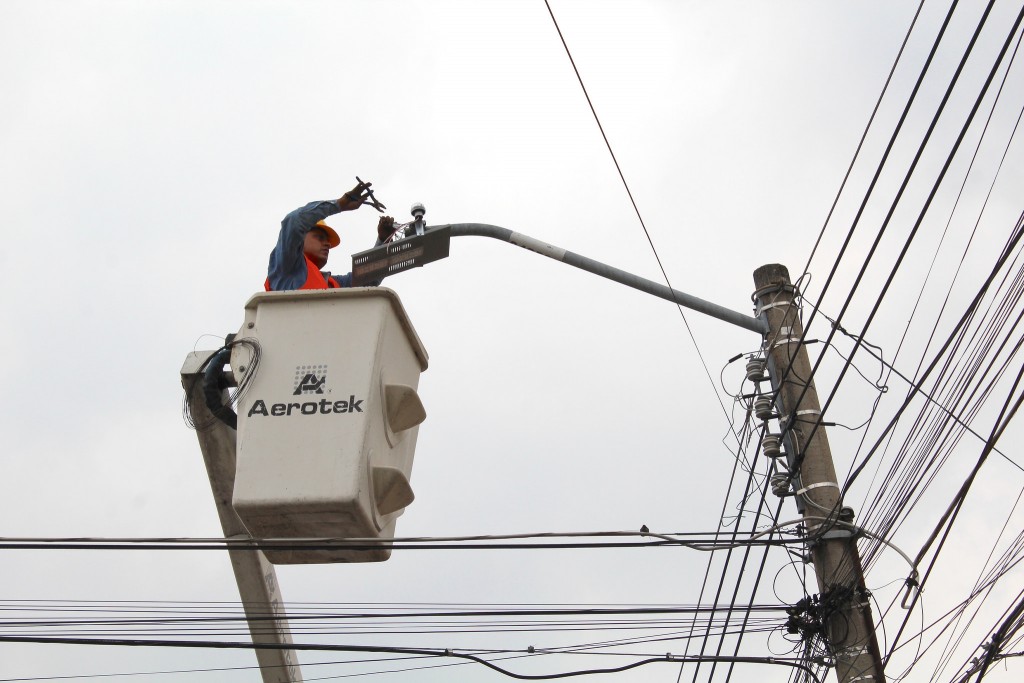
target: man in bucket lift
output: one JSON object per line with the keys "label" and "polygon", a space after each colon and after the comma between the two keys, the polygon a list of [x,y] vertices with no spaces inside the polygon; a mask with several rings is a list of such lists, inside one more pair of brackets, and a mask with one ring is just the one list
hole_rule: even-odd
{"label": "man in bucket lift", "polygon": [[[385,208],[373,198],[369,183],[359,181],[358,185],[338,199],[312,202],[289,213],[282,221],[278,242],[269,258],[268,275],[264,286],[267,291],[280,291],[302,289],[326,289],[352,286],[352,274],[336,275],[321,270],[327,263],[329,250],[340,244],[340,238],[336,231],[323,221],[326,217],[339,212],[355,210],[366,202],[381,211]],[[382,244],[394,231],[394,218],[382,215],[377,226],[378,238],[375,246]]]}

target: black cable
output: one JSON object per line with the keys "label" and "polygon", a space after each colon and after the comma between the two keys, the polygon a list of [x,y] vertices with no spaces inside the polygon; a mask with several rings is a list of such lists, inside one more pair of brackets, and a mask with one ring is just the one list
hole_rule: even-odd
{"label": "black cable", "polygon": [[[935,115],[879,231],[837,319],[841,320],[847,310],[873,256],[918,163],[943,111],[955,85],[988,17],[993,3],[989,3],[946,91]],[[895,274],[903,260],[946,173],[996,73],[1020,21],[1020,16],[1009,34],[999,55],[952,150],[949,155],[907,240],[864,326],[864,330],[860,336],[867,331],[879,309],[880,305],[894,278]],[[860,343],[856,343],[832,391],[821,410],[821,416],[824,416],[838,392],[838,388],[852,363],[853,356],[860,347]],[[824,357],[824,353],[818,360],[812,370],[812,375],[816,373]],[[835,325],[830,332],[826,343],[830,344],[836,332]],[[813,437],[821,423],[817,422],[813,427],[808,440]],[[797,405],[809,389],[808,383]],[[849,487],[849,480],[843,492]],[[857,221],[862,213],[858,212]],[[861,212],[865,206],[861,204]]]}
{"label": "black cable", "polygon": [[[712,605],[719,605],[724,589],[726,579],[733,556],[733,548],[729,547],[726,551],[725,560],[719,574],[718,584],[714,596]],[[702,657],[707,650],[710,638],[710,631],[705,631],[704,637],[701,641],[701,645],[697,656]],[[743,499],[745,500],[754,481],[753,476],[755,467],[751,467],[745,485]],[[700,672],[702,660],[698,660],[697,664],[694,668],[692,680],[695,683]],[[707,568],[705,575],[705,582],[709,576],[713,556],[709,556]],[[738,524],[731,532],[731,538],[736,539],[738,532]],[[755,453],[754,461],[756,462],[757,454],[760,450],[760,440]],[[677,683],[681,678],[683,667],[680,667]],[[705,589],[702,585],[701,596],[703,596]],[[762,437],[765,430],[762,428]],[[737,577],[737,586],[740,579]],[[755,525],[757,517],[755,514]]]}
{"label": "black cable", "polygon": [[[894,365],[899,354],[922,299],[942,245],[947,235],[957,208],[960,204],[968,180],[973,170],[998,105],[1001,100],[1010,72],[1016,60],[1021,43],[1021,37],[1019,37],[994,99],[984,126],[979,136],[969,165],[942,234],[906,325],[902,336],[893,357]],[[953,287],[959,275],[971,245],[974,241],[977,231],[1008,153],[1011,142],[1014,138],[1024,112],[1023,106],[1005,146],[1002,156],[976,220],[956,270],[953,275],[942,306],[936,316],[937,320],[941,318],[949,302]],[[929,347],[937,330],[937,323],[925,345],[925,351]]]}
{"label": "black cable", "polygon": [[[176,674],[210,673],[236,671],[259,671],[273,669],[286,668],[282,665],[278,666],[256,666],[214,667],[197,669],[124,672],[95,674],[59,675],[9,678],[0,678],[0,683],[10,683],[36,681],[67,680],[121,677],[126,676],[137,677]],[[309,662],[303,663],[303,667],[364,663],[375,663],[389,661],[402,661],[420,659],[424,657],[404,657],[391,659],[387,658],[328,662]],[[303,680],[319,680],[307,678]]]}
{"label": "black cable", "polygon": [[[961,318],[919,380],[914,385],[919,388],[933,372],[947,352],[962,335],[969,321],[977,311],[981,300],[991,287],[992,283],[1006,262],[1009,251],[1005,250],[992,271]],[[875,444],[847,482],[846,489],[851,485],[872,455],[878,448],[887,435],[894,427],[908,406],[915,392],[911,390],[906,398]],[[1008,242],[1008,247],[1013,247],[1019,242],[1024,234],[1024,214],[1022,214],[1015,233]]]}
{"label": "black cable", "polygon": [[202,389],[205,403],[211,414],[231,429],[237,429],[237,415],[231,407],[223,402],[223,392],[228,388],[227,383],[223,377],[223,366],[228,363],[231,353],[231,346],[224,346],[210,357],[202,374]]}
{"label": "black cable", "polygon": [[854,167],[859,157],[865,141],[891,82],[896,69],[902,57],[907,44],[923,8],[924,0],[921,0],[891,67],[885,82],[866,125],[849,165],[806,263],[801,278],[809,273],[810,265],[841,197]]}
{"label": "black cable", "polygon": [[[768,549],[766,546],[761,557],[757,572],[750,590],[751,599],[755,596],[764,573],[768,556]],[[744,614],[740,627],[740,633],[746,634],[751,612],[748,609]],[[739,651],[742,641],[742,635],[736,641],[732,656],[738,656]],[[734,664],[730,662],[726,675],[726,681],[730,681],[735,668]],[[781,498],[778,502],[775,514],[776,520],[781,512],[783,501]],[[739,584],[737,581],[737,590],[733,597],[734,601],[739,591]],[[748,547],[744,553],[750,553],[754,548]],[[764,495],[761,501],[765,501]]]}
{"label": "black cable", "polygon": [[[979,471],[991,452],[991,447],[986,445],[972,470],[954,497],[953,501],[944,513],[930,536],[919,552],[915,564],[919,564],[938,535],[944,528],[943,536],[922,579],[919,590],[923,590],[924,585],[928,579],[970,489],[974,482]],[[1011,405],[1008,399],[997,418],[989,443],[994,444],[1000,437],[1024,401],[1023,391]],[[1024,379],[1024,366],[1022,366],[1011,389],[1011,396]],[[906,618],[893,642],[897,643],[907,623]],[[886,662],[891,655],[891,651],[886,657]]]}
{"label": "black cable", "polygon": [[[742,582],[753,548],[749,546],[744,549],[736,575],[736,579],[729,602],[730,607],[728,615],[732,614],[732,606],[736,604],[736,600],[742,587]],[[751,595],[755,595],[763,575],[764,565],[767,558],[767,552],[762,557],[759,569],[754,579],[751,589]],[[770,487],[770,482],[766,479],[761,488],[761,495],[757,511],[764,507],[767,501],[767,493]],[[725,643],[724,637],[720,637],[714,652],[714,656],[720,656]],[[717,667],[717,662],[712,662],[707,680],[712,680]],[[737,639],[735,652],[737,653],[743,638],[741,629],[741,634]],[[750,522],[755,529],[759,521],[756,513]],[[727,681],[731,676],[731,667],[727,675]],[[781,499],[778,503],[781,507]]]}
{"label": "black cable", "polygon": [[[898,420],[909,405],[912,398],[929,377],[942,358],[975,313],[982,299],[1008,258],[1007,249],[995,263],[992,271],[984,281],[958,322],[934,357],[933,361],[915,383],[908,395],[875,444],[865,459],[847,481],[843,490],[844,494],[866,465],[870,458],[882,441],[895,426]],[[1010,239],[1008,246],[1015,247],[1024,235],[1019,226]]]}
{"label": "black cable", "polygon": [[[912,507],[911,493],[916,489],[916,499],[920,500],[928,486],[938,473],[939,469],[950,455],[963,432],[949,436],[945,434],[949,420],[943,420],[941,424],[934,424],[919,447],[912,482],[909,474],[904,475],[899,496],[899,504],[893,504],[885,514],[889,522],[872,524],[873,528],[888,536],[898,525],[896,519],[900,510]],[[985,387],[978,383],[991,373],[995,363],[994,358],[984,370],[973,365],[963,370],[964,380],[955,387],[964,402],[975,402],[970,419],[980,410],[981,401],[985,401],[1009,366],[1011,359],[1015,357],[1024,343],[1024,339],[1019,339],[1010,354],[994,372],[994,376]],[[986,449],[994,449],[994,443],[990,438],[986,440]],[[1008,340],[999,345],[996,355],[1004,351]],[[921,463],[926,455],[931,455],[923,469]],[[1024,289],[1016,289],[1017,293],[1013,298],[1017,300]],[[1021,321],[1022,313],[1014,324],[1014,329]],[[972,388],[966,384],[968,379],[976,385]],[[1024,275],[1022,271],[1018,276],[1018,282]],[[925,471],[930,474],[924,479]]]}
{"label": "black cable", "polygon": [[[522,620],[526,617],[560,617],[585,616],[591,617],[669,615],[713,615],[730,611],[733,607],[720,607],[712,605],[682,605],[669,607],[598,608],[582,607],[567,609],[532,609],[424,611],[420,612],[410,611],[388,612],[336,611],[312,613],[296,612],[294,607],[288,610],[288,621],[293,622],[320,620],[354,621],[371,619],[382,620],[462,619],[473,617],[515,617]],[[190,616],[182,617],[99,619],[94,618],[13,620],[0,618],[0,629],[18,626],[132,625],[213,624],[242,621],[255,622],[275,622],[281,618],[277,613],[264,616],[253,616],[246,613],[232,613],[227,616],[195,616],[193,610],[188,610]],[[789,605],[779,604],[774,605],[753,603],[742,608],[749,613],[783,613]],[[71,610],[50,607],[50,611],[67,612]],[[96,610],[109,613],[114,610]],[[18,611],[27,611],[26,607]]]}
{"label": "black cable", "polygon": [[[938,184],[942,179],[952,160],[952,158],[960,144],[966,132],[967,128],[970,124],[977,110],[980,106],[982,98],[986,92],[991,82],[994,78],[1000,64],[1013,37],[1020,22],[1021,17],[1019,15],[1017,21],[1012,30],[1008,35],[1002,51],[997,59],[981,92],[970,115],[967,120],[954,147],[945,164],[937,182],[933,187],[932,193],[929,197],[927,202],[919,217],[918,221],[915,225],[910,237],[904,247],[896,264],[893,269],[894,274],[907,251],[910,241],[924,217],[924,212],[927,210],[938,187]],[[872,311],[865,326],[865,330],[873,319],[877,311],[881,301],[885,294],[892,280],[892,273],[890,277],[878,298],[876,302],[875,307]],[[857,469],[851,474],[851,478],[847,482],[844,491],[848,488],[860,470],[867,460]],[[822,412],[827,409],[832,400],[835,396],[838,388],[838,381],[837,386],[833,391]],[[849,366],[847,364],[840,375],[840,382],[845,375]],[[890,213],[885,222],[887,223],[892,214],[890,209]],[[854,348],[855,353],[859,345]],[[847,302],[847,306],[850,300],[848,297]],[[872,254],[874,250],[874,245],[872,248]],[[967,55],[965,54],[964,59],[966,59]],[[861,275],[864,272],[862,268]],[[876,240],[875,245],[879,242]],[[968,51],[969,53],[970,48],[969,46]],[[856,290],[856,284],[854,288]],[[844,312],[846,307],[844,306]],[[961,65],[963,64],[963,59]]]}
{"label": "black cable", "polygon": [[[722,510],[719,516],[720,520],[724,520],[726,516],[726,512],[729,502],[729,495],[736,480],[736,475],[740,460],[740,450],[742,450],[742,443],[737,446],[738,449],[733,461],[733,466],[723,501]],[[711,553],[708,557],[706,564],[700,592],[698,598],[698,602],[702,601],[708,586],[712,565],[715,559],[715,553]],[[689,654],[690,641],[693,636],[693,631],[691,630],[690,636],[687,640],[686,645],[685,655]],[[752,477],[753,467],[748,475],[747,485],[748,489]],[[683,669],[681,665],[677,679],[677,683],[680,681]],[[720,532],[720,527],[716,532],[716,541]]]}
{"label": "black cable", "polygon": [[[1004,296],[999,307],[991,316],[979,343],[984,345],[985,352],[980,351],[980,346],[971,351],[972,361],[962,365],[956,382],[947,382],[958,395],[957,401],[965,406],[962,410],[969,411],[968,416],[954,415],[959,423],[973,418],[984,402],[989,398],[1011,362],[1024,344],[1024,338],[1018,339],[1001,364],[996,368],[997,360],[1007,349],[1010,339],[1009,332],[992,352],[997,330],[1005,327],[1010,311],[1010,303],[1019,300],[1024,293],[1024,269],[1017,271],[1011,292]],[[899,505],[886,512],[887,517],[894,519],[899,510],[911,507],[910,495],[914,485],[920,490],[919,497],[956,446],[962,433],[945,436],[950,419],[943,419],[938,423],[930,422],[926,440],[917,447],[918,463],[926,455],[934,452],[923,471],[931,472],[923,486],[920,482],[924,476],[919,463],[913,473],[917,484],[910,482],[910,475],[904,475]],[[1010,332],[1016,329],[1024,317],[1023,311],[1018,314],[1010,327]],[[992,360],[983,368],[980,364],[985,356],[992,356]],[[912,434],[916,433],[923,420],[919,417],[912,430]],[[941,376],[944,380],[949,374],[949,360]],[[895,527],[891,523],[883,528],[890,530]],[[883,527],[875,523],[876,532]],[[982,441],[991,445],[990,438]]]}
{"label": "black cable", "polygon": [[[971,602],[980,595],[985,592],[991,591],[999,579],[1024,561],[1024,555],[1018,554],[1004,569],[995,576],[990,577],[985,583],[976,586],[968,597],[962,600],[930,623],[928,626],[923,626],[917,636],[922,635],[942,622],[946,622],[945,626],[941,629],[940,634],[949,628],[949,618],[954,615],[962,613]],[[894,640],[889,652],[890,656],[898,650],[902,649],[907,644],[897,644]]]}
{"label": "black cable", "polygon": [[1002,624],[992,633],[989,646],[985,650],[985,655],[980,664],[976,681],[980,682],[994,661],[995,656],[1001,649],[1005,640],[1024,626],[1024,591],[1018,597],[1018,602],[1009,612]]}
{"label": "black cable", "polygon": [[[198,641],[89,638],[58,638],[7,636],[0,635],[0,642],[21,643],[138,647],[151,647],[274,650],[360,652],[375,652],[389,654],[402,654],[457,658],[475,662],[506,676],[521,680],[547,680],[588,675],[617,673],[656,663],[672,663],[695,660],[671,655],[646,658],[623,666],[572,671],[553,674],[532,675],[518,674],[500,667],[481,657],[449,649],[421,648],[293,643],[282,644],[270,643],[251,643],[227,641]],[[733,658],[719,658],[719,660],[739,663],[766,664],[804,669],[812,673],[806,666],[799,662],[773,657],[751,657]]]}
{"label": "black cable", "polygon": [[[219,420],[233,428],[232,422],[237,419],[231,408],[245,395],[257,373],[263,351],[255,338],[246,338],[238,339],[231,335],[225,344],[210,354],[197,370],[195,375],[184,389],[182,404],[182,416],[189,428],[203,432]],[[229,358],[232,350],[240,346],[249,352],[248,366],[234,393],[225,405],[221,399],[221,392],[228,387],[221,374],[220,370]],[[211,416],[203,421],[197,422],[192,414],[190,400],[197,387],[201,389],[205,404],[211,412]]]}
{"label": "black cable", "polygon": [[[568,57],[587,102],[617,171],[655,258],[666,285],[670,291],[674,291],[670,279],[657,251],[618,161],[603,127],[569,48],[548,0],[544,0],[547,9]],[[729,416],[721,397],[718,392],[707,364],[701,352],[682,306],[675,302],[682,319],[707,376],[715,390],[715,395],[728,421]]]}
{"label": "black cable", "polygon": [[[978,439],[985,443],[986,438],[977,432],[958,415],[953,413],[949,408],[930,393],[916,386],[913,381],[891,363],[884,360],[881,354],[870,350],[879,347],[864,341],[869,353],[888,370],[912,386],[911,391],[920,395],[956,422],[959,426]],[[992,449],[1010,464],[1024,472],[1024,467],[1013,460],[998,448]],[[840,327],[840,332],[852,337],[849,333]],[[827,315],[821,314],[827,319],[831,320]]]}
{"label": "black cable", "polygon": [[[751,522],[753,530],[757,528],[758,520],[767,506],[767,493],[770,486],[770,480],[767,476],[760,487],[760,497]],[[745,569],[750,559],[751,547],[746,547],[736,577],[736,582],[732,592],[732,601],[728,604],[735,605],[737,596],[742,587],[742,580],[745,574]],[[762,555],[757,573],[750,588],[750,595],[754,596],[759,588],[764,572],[768,556],[766,551]],[[715,605],[719,601],[732,557],[731,548],[727,554],[715,599]],[[734,654],[738,654],[744,636],[746,632],[745,626],[749,617],[749,611],[744,616],[734,647]],[[780,499],[773,515],[770,515],[774,528],[784,502]],[[725,644],[724,634],[719,637],[715,651],[716,655],[720,655]],[[709,681],[713,679],[717,667],[717,663],[713,663],[707,677]],[[760,440],[754,450],[754,464],[761,452]],[[706,634],[700,653],[702,655],[706,650],[710,634]],[[698,663],[694,670],[692,680],[696,681],[702,664]],[[730,680],[735,667],[730,665],[726,675],[726,680]],[[748,489],[753,484],[753,466],[747,482]],[[765,425],[761,431],[762,439],[767,428]],[[682,667],[676,681],[682,677]],[[773,467],[774,461],[766,459]],[[745,491],[743,498],[749,497]]]}
{"label": "black cable", "polygon": [[[1018,533],[1017,537],[993,565],[993,559],[999,540],[1007,530],[1014,513],[1024,498],[1024,488],[1023,486],[1012,508],[1008,515],[998,536],[989,553],[982,571],[975,583],[972,594],[981,593],[981,588],[987,581],[987,577],[997,578],[1005,575],[1010,564],[1024,558],[1022,554],[1024,547],[1024,532]],[[950,634],[940,665],[948,664],[953,655],[953,649],[961,644],[967,633],[967,627],[964,627],[958,636],[954,633]],[[957,625],[963,619],[966,612],[966,604],[964,609],[960,610],[957,616]],[[942,634],[938,634],[931,643],[934,644]],[[975,611],[975,616],[980,608],[980,603]],[[937,664],[936,676],[940,671]],[[968,627],[972,619],[968,618]]]}
{"label": "black cable", "polygon": [[[718,549],[751,545],[783,545],[801,543],[801,539],[772,539],[750,538],[724,544],[711,539],[697,540],[684,540],[659,535],[653,541],[535,543],[531,542],[510,543],[496,542],[487,543],[471,542],[444,543],[444,539],[368,539],[254,539],[248,538],[200,539],[196,538],[162,539],[41,538],[24,539],[0,538],[0,550],[188,550],[329,550],[342,548],[352,550],[378,550],[382,547],[398,550],[530,550],[597,549],[667,547],[680,547],[709,552]],[[636,534],[643,536],[654,536],[650,534]]]}
{"label": "black cable", "polygon": [[[957,5],[957,0],[953,0],[933,43],[895,128],[892,133],[854,218],[846,237],[843,242],[818,297],[822,301],[838,271],[839,265],[851,242],[869,201],[909,114],[910,109],[914,103],[947,29]],[[805,338],[815,317],[814,311],[804,327]]]}
{"label": "black cable", "polygon": [[[846,313],[888,226],[934,131],[956,84],[990,14],[994,0],[990,0],[960,61],[902,182],[860,270],[855,279],[850,293],[837,316],[837,321],[841,321]],[[859,336],[865,336],[878,311],[882,300],[888,291],[931,204],[987,92],[1008,49],[1024,15],[1024,7],[1016,19],[988,76],[935,182],[880,292]],[[830,406],[860,344],[855,343],[848,362],[844,366],[830,394],[821,409],[822,419]],[[812,370],[812,375],[816,374],[822,360],[821,355]],[[836,331],[834,327],[829,333],[827,343],[831,343]],[[809,388],[808,384],[801,395],[798,405]],[[817,423],[812,429],[810,441],[818,427]]]}

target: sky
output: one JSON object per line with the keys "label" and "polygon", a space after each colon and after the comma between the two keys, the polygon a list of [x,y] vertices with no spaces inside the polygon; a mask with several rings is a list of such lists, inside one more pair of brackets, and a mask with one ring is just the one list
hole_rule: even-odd
{"label": "sky", "polygon": [[[429,225],[474,222],[506,227],[743,313],[752,313],[753,270],[766,263],[786,264],[811,301],[833,320],[854,290],[844,327],[880,347],[888,361],[912,376],[934,327],[940,339],[984,279],[1019,213],[1024,154],[1011,135],[1024,98],[1020,66],[1012,69],[970,175],[966,171],[982,127],[973,125],[875,319],[869,311],[1020,6],[999,1],[898,207],[862,284],[855,279],[983,9],[977,0],[961,3],[854,238],[836,258],[949,5],[927,1],[831,220],[828,215],[919,5],[915,2],[693,2],[552,0],[550,4],[635,202],[633,207],[544,1],[473,1],[0,1],[0,207],[4,236],[0,397],[0,537],[207,538],[222,536],[196,437],[181,417],[180,367],[189,351],[214,349],[242,323],[244,302],[260,290],[283,215],[310,201],[337,198],[362,177],[399,222],[421,201]],[[738,514],[734,477],[743,364],[729,360],[759,350],[759,336],[493,239],[453,238],[450,258],[390,278],[430,356],[418,389],[429,416],[420,428],[412,481],[417,498],[398,522],[399,537],[595,531],[713,532]],[[684,547],[647,549],[397,551],[387,563],[277,567],[282,593],[290,604],[691,605],[700,602],[708,558]],[[110,605],[237,603],[238,595],[227,557],[220,551],[2,550],[4,608],[18,601]],[[253,652],[3,643],[0,681],[127,674],[137,680],[259,681]],[[992,548],[1002,552],[1024,521],[1014,503],[1024,484],[1013,424],[977,482],[911,630],[941,615],[970,590]],[[878,364],[861,350],[856,365],[871,381],[844,378],[829,413],[837,471],[849,475],[860,443],[876,439],[908,387],[895,376],[876,407]],[[296,641],[514,651],[592,643],[629,633],[528,631],[339,635],[297,633]],[[898,651],[888,675],[911,681],[952,680],[1018,597],[1019,569],[997,584],[967,636],[949,645],[949,659],[914,642]],[[981,451],[980,440],[963,437],[890,541],[913,556]],[[346,273],[350,255],[373,245],[377,214],[366,207],[328,220],[343,237],[327,268]],[[808,568],[773,550],[756,602],[793,604],[804,595],[797,577]],[[579,654],[509,660],[509,669],[539,675],[619,664],[630,658]],[[877,608],[899,598],[908,565],[889,548],[868,573]],[[604,678],[622,681],[725,680],[726,672],[660,663]],[[349,655],[302,653],[306,681],[367,673],[398,664],[337,664]],[[389,674],[396,681],[504,680],[476,664]],[[886,489],[886,469],[876,460],[847,501],[860,513]],[[788,654],[781,616],[773,631],[748,634],[745,654]],[[815,380],[824,396],[836,382],[851,339],[840,334]],[[1008,386],[1005,379],[970,425],[987,436]],[[786,680],[789,670],[752,665],[735,669],[736,680]],[[628,653],[683,652],[685,641],[636,643]],[[987,677],[1015,681],[1021,665],[1009,658]],[[898,607],[884,618],[886,643],[902,620]],[[830,324],[818,317],[812,334],[824,340]],[[979,216],[973,248],[958,262]],[[781,518],[798,517],[790,497]]]}

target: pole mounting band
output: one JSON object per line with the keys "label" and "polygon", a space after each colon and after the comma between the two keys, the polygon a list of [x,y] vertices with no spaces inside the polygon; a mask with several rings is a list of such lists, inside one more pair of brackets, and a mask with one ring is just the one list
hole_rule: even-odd
{"label": "pole mounting band", "polygon": [[787,423],[790,419],[797,418],[803,415],[821,415],[821,411],[813,409],[798,410],[790,415],[779,416],[780,423]]}
{"label": "pole mounting band", "polygon": [[769,303],[758,306],[756,310],[756,314],[759,315],[765,311],[773,308],[782,307],[789,307],[793,306],[793,302],[789,300],[782,300]]}
{"label": "pole mounting band", "polygon": [[777,347],[794,343],[800,343],[800,337],[794,337],[790,336],[775,341],[771,346],[771,349],[777,348]]}
{"label": "pole mounting band", "polygon": [[820,482],[808,485],[796,491],[796,495],[801,495],[805,493],[810,490],[818,488],[827,487],[839,489],[839,485],[834,482]]}

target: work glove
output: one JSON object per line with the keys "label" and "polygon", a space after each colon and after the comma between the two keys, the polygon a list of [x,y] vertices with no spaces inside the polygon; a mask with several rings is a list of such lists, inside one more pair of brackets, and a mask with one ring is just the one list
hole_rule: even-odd
{"label": "work glove", "polygon": [[390,238],[395,233],[394,220],[391,216],[381,216],[378,223],[377,229],[378,235],[378,239],[383,242]]}
{"label": "work glove", "polygon": [[342,211],[350,211],[359,208],[370,195],[370,188],[373,183],[360,181],[358,185],[346,193],[337,201]]}

